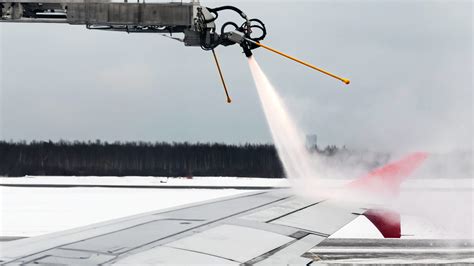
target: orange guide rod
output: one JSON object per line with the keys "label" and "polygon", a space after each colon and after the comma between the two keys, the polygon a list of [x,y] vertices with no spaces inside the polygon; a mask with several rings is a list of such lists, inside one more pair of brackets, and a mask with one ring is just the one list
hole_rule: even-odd
{"label": "orange guide rod", "polygon": [[317,67],[313,65],[296,58],[286,54],[282,52],[265,45],[258,42],[253,41],[249,39],[245,39],[261,47],[278,54],[292,60],[304,65],[308,67],[313,69],[330,76],[343,82],[346,84],[350,84],[350,80],[345,78],[340,77],[323,69]]}
{"label": "orange guide rod", "polygon": [[213,48],[212,51],[217,68],[221,79],[222,84],[224,88],[225,93],[227,98],[227,103],[231,103],[232,101],[229,95],[228,91],[224,78],[219,62],[216,54]]}

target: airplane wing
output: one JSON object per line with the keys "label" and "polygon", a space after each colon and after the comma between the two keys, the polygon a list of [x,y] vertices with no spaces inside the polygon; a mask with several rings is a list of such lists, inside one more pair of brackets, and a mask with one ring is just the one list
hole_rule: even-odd
{"label": "airplane wing", "polygon": [[[352,204],[334,199],[303,198],[295,195],[287,188],[278,190],[255,192],[164,210],[156,211],[101,223],[66,231],[4,243],[0,250],[0,265],[33,264],[170,264],[255,264],[259,265],[284,264],[309,264],[313,258],[302,256],[305,252],[321,242],[342,227],[367,211],[369,206],[359,203]],[[384,175],[379,169],[369,179],[379,180],[386,177],[400,179],[399,174],[408,175],[410,171],[401,171],[397,174]],[[405,169],[408,162],[403,160],[385,167]],[[418,165],[423,161],[426,155],[418,154],[409,164]],[[376,212],[370,210],[370,214],[380,223]]]}

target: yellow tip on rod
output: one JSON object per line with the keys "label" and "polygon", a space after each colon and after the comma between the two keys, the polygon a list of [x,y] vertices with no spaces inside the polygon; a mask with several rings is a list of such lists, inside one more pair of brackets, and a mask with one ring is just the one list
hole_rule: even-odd
{"label": "yellow tip on rod", "polygon": [[229,95],[228,91],[224,78],[219,62],[216,54],[213,48],[212,51],[217,68],[221,79],[222,84],[224,88],[225,93],[227,98],[227,103],[229,103],[229,105],[232,101]]}
{"label": "yellow tip on rod", "polygon": [[323,69],[317,67],[313,65],[296,58],[286,54],[282,52],[270,47],[255,41],[249,39],[245,39],[261,47],[278,54],[292,60],[297,62],[322,73],[328,75],[345,83],[346,84],[350,84],[350,80],[345,78],[340,77]]}

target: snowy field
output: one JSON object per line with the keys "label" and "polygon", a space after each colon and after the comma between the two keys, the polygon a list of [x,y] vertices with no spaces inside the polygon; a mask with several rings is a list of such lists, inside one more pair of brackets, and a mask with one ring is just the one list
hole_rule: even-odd
{"label": "snowy field", "polygon": [[195,177],[191,179],[183,178],[149,177],[136,177],[132,176],[128,177],[99,177],[89,176],[85,177],[63,176],[44,176],[40,177],[32,176],[27,176],[20,178],[0,178],[0,184],[4,183],[13,184],[57,184],[92,185],[105,185],[128,186],[211,186],[234,186],[238,187],[253,186],[260,186],[265,187],[272,186],[279,187],[290,186],[286,179],[252,178],[240,178],[218,177]]}
{"label": "snowy field", "polygon": [[[0,236],[16,236],[29,237],[77,227],[112,219],[206,200],[249,192],[242,189],[144,189],[87,187],[54,188],[40,187],[8,187],[0,186]],[[285,179],[261,179],[218,177],[205,177],[190,179],[171,179],[152,177],[26,177],[22,178],[0,178],[1,184],[69,184],[120,185],[127,186],[132,185],[210,186],[266,186],[285,187],[289,185]],[[457,210],[467,209],[462,214],[468,225],[472,226],[473,191],[474,185],[471,179],[455,179],[451,180],[441,179],[431,180],[423,179],[406,181],[403,186],[404,190],[401,196],[409,206],[415,197],[417,201],[429,198],[428,202],[451,209],[455,203]],[[441,220],[436,221],[429,215],[416,215],[418,210],[414,209],[402,213],[402,233],[409,235],[404,238],[457,238],[470,237],[462,234],[455,235],[458,228],[450,224],[455,217],[448,222]],[[331,237],[334,238],[381,238],[380,234],[365,217],[359,217]],[[340,185],[344,180],[331,181],[326,179],[327,184]],[[456,200],[450,203],[454,195]],[[443,212],[440,208],[436,213]]]}

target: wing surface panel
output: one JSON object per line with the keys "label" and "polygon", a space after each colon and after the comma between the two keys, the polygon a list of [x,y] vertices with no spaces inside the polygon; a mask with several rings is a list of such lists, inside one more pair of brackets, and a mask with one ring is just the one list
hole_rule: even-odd
{"label": "wing surface panel", "polygon": [[[1,256],[2,263],[35,263],[84,264],[119,263],[124,261],[140,263],[141,258],[150,261],[156,258],[156,263],[164,263],[168,257],[172,264],[179,253],[184,262],[191,258],[204,263],[243,263],[259,258],[258,261],[262,261],[269,256],[288,247],[296,248],[295,244],[312,232],[289,226],[267,222],[289,212],[296,213],[299,209],[319,203],[293,196],[288,190],[252,193],[215,201],[164,211],[159,211],[63,232],[40,237],[15,241],[2,247]],[[255,213],[263,213],[269,208],[280,211],[271,211],[262,216],[265,221],[241,218]],[[163,256],[151,256],[156,253]]]}

